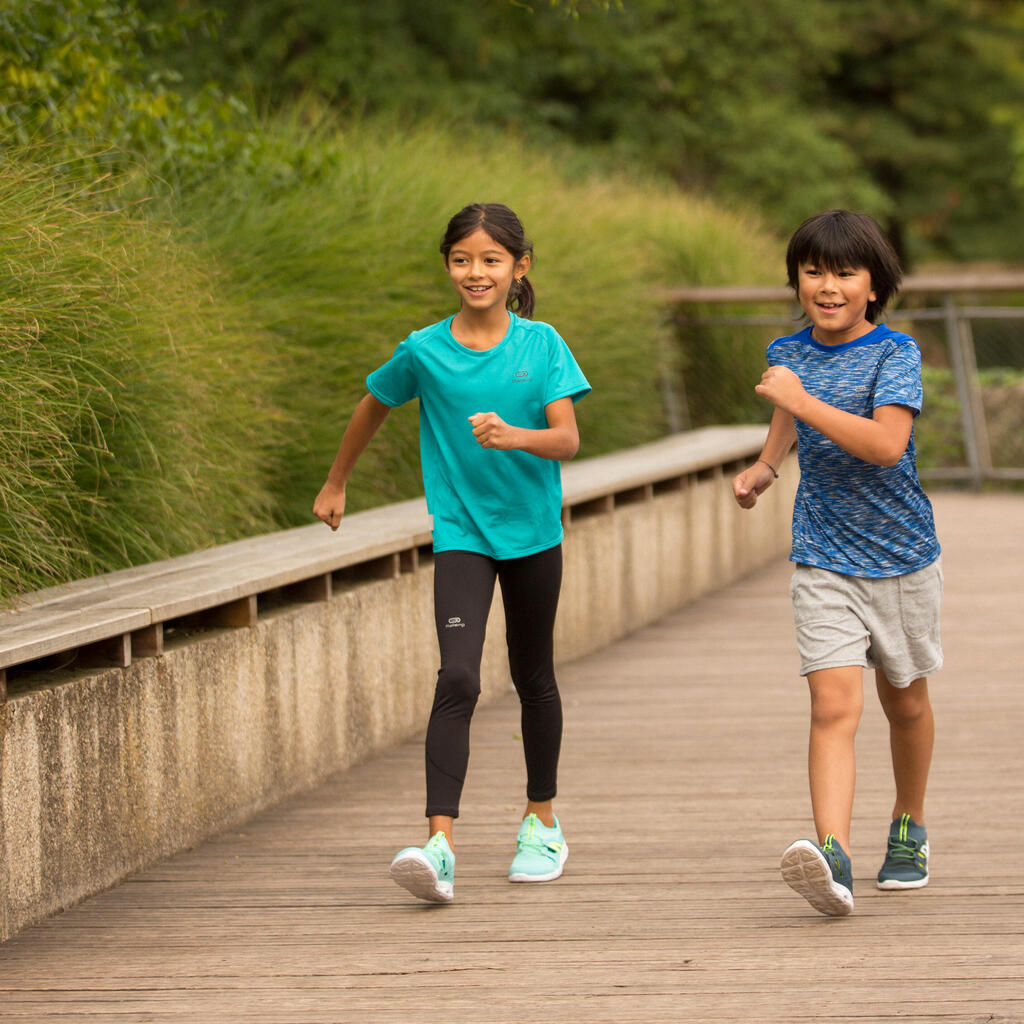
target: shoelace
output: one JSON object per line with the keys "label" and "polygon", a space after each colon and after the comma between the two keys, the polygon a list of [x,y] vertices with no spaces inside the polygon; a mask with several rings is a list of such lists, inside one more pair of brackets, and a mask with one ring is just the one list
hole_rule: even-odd
{"label": "shoelace", "polygon": [[543,840],[535,835],[535,823],[531,821],[526,835],[518,837],[518,850],[526,849],[541,853],[552,853],[556,854],[561,850],[562,844],[555,840]]}
{"label": "shoelace", "polygon": [[916,864],[922,845],[919,841],[909,836],[909,827],[911,819],[909,814],[903,813],[900,818],[896,836],[890,836],[887,845],[887,859]]}
{"label": "shoelace", "polygon": [[910,838],[904,841],[890,837],[887,844],[887,858],[894,861],[900,861],[912,863],[916,863],[920,850],[920,843]]}
{"label": "shoelace", "polygon": [[442,872],[447,870],[447,858],[445,849],[440,839],[435,836],[428,843],[426,848],[437,858],[440,863]]}
{"label": "shoelace", "polygon": [[555,842],[545,842],[529,837],[519,839],[518,846],[519,851],[529,850],[539,854],[546,855],[557,854],[560,850],[562,844]]}
{"label": "shoelace", "polygon": [[820,848],[832,862],[835,870],[839,870],[840,864],[839,857],[833,846],[833,842],[835,838],[834,834],[829,834]]}

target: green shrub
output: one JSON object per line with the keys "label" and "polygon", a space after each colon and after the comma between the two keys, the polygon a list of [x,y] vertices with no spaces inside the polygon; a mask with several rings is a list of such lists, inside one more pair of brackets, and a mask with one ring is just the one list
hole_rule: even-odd
{"label": "green shrub", "polygon": [[107,180],[86,188],[61,175],[46,152],[8,151],[0,167],[4,270],[0,283],[0,532],[0,600],[20,590],[169,555],[269,528],[273,523],[264,480],[263,423],[270,415],[257,380],[271,372],[257,333],[242,331],[239,309],[226,300],[213,274],[167,225],[117,203],[117,183]]}
{"label": "green shrub", "polygon": [[[309,111],[271,126],[265,161],[249,172],[213,177],[185,202],[190,215],[229,274],[239,297],[284,355],[285,375],[271,384],[273,402],[286,409],[295,431],[283,440],[272,474],[284,523],[307,523],[312,499],[328,468],[347,418],[364,389],[364,379],[409,332],[456,311],[455,298],[442,267],[438,244],[448,218],[469,201],[503,201],[518,212],[535,244],[534,283],[538,296],[536,316],[557,326],[574,351],[595,390],[578,408],[584,456],[633,445],[666,433],[664,387],[677,385],[676,353],[668,310],[658,292],[670,285],[694,281],[756,280],[777,260],[774,244],[756,224],[661,184],[597,175],[572,150],[544,151],[486,131],[467,132],[436,125],[403,126],[380,121],[309,129]],[[362,460],[350,490],[350,509],[419,493],[415,409],[396,411]]]}
{"label": "green shrub", "polygon": [[[775,244],[755,223],[655,182],[602,175],[578,152],[536,148],[487,131],[375,121],[341,127],[307,107],[265,126],[250,159],[223,162],[204,176],[161,185],[147,204],[127,201],[145,189],[142,171],[85,185],[81,168],[69,167],[67,148],[30,152],[9,147],[0,169],[7,273],[0,287],[0,459],[0,596],[311,520],[311,506],[366,377],[410,331],[454,312],[456,299],[443,269],[437,245],[449,217],[467,202],[499,200],[518,210],[536,245],[537,316],[554,324],[571,345],[595,390],[578,408],[584,456],[643,443],[666,432],[665,392],[678,386],[678,355],[662,290],[678,283],[756,280],[779,261]],[[349,491],[351,511],[420,493],[416,411],[413,402],[394,413],[362,461]]]}

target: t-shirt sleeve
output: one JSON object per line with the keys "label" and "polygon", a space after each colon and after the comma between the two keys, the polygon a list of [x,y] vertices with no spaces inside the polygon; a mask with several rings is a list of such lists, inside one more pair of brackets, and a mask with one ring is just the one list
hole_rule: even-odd
{"label": "t-shirt sleeve", "polygon": [[564,397],[571,397],[574,404],[591,392],[591,387],[565,341],[553,329],[549,351],[549,366],[544,398],[545,405]]}
{"label": "t-shirt sleeve", "polygon": [[879,365],[873,397],[873,408],[889,405],[901,405],[911,408],[915,414],[920,413],[923,401],[923,390],[921,376],[921,353],[916,343],[909,337],[899,341]]}
{"label": "t-shirt sleeve", "polygon": [[366,385],[371,394],[381,402],[391,407],[397,407],[418,396],[418,380],[415,371],[415,359],[410,339],[406,338],[396,349],[390,360],[368,375]]}

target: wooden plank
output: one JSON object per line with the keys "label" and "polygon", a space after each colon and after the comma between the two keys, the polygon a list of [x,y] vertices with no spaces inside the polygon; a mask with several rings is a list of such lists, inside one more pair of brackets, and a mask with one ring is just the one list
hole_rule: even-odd
{"label": "wooden plank", "polygon": [[254,626],[258,620],[258,605],[256,595],[251,595],[211,608],[205,609],[198,614],[199,622],[205,626],[241,628]]}
{"label": "wooden plank", "polygon": [[80,648],[76,660],[76,666],[87,667],[119,667],[124,668],[130,666],[132,653],[130,634],[125,633],[114,637],[106,638]]}
{"label": "wooden plank", "polygon": [[[376,578],[382,573],[409,571],[418,564],[418,549],[430,543],[430,521],[422,498],[347,516],[343,528],[334,534],[318,523],[238,541],[227,545],[52,588],[19,598],[18,608],[0,614],[0,668],[65,651],[242,600],[267,591],[299,585],[312,578],[327,578],[357,565],[369,567],[348,573],[348,579]],[[627,452],[571,463],[563,467],[565,508],[577,507],[577,517],[610,510],[616,493],[625,501],[632,495],[648,496],[659,484],[707,469],[718,461],[752,456],[761,447],[765,427],[710,428],[672,437]]]}
{"label": "wooden plank", "polygon": [[159,657],[163,655],[164,647],[164,632],[163,623],[155,623],[142,629],[134,631],[131,635],[131,646],[132,656],[140,658],[151,657]]}
{"label": "wooden plank", "polygon": [[302,603],[314,603],[328,600],[332,593],[332,579],[331,574],[327,573],[286,585],[283,589],[285,599]]}
{"label": "wooden plank", "polygon": [[0,667],[5,667],[83,646],[113,636],[133,631],[152,624],[149,608],[100,605],[94,608],[57,610],[28,609],[23,613],[8,613],[7,618],[0,618]]}
{"label": "wooden plank", "polygon": [[562,465],[563,504],[574,506],[607,495],[705,470],[713,466],[755,456],[760,451],[767,433],[766,426],[756,425],[747,427],[709,428],[669,437],[627,451]]}
{"label": "wooden plank", "polygon": [[[778,879],[778,853],[811,826],[805,773],[808,696],[797,671],[787,587],[791,567],[782,560],[559,672],[566,725],[557,806],[571,850],[563,879],[536,887],[511,885],[505,880],[524,788],[519,707],[513,695],[476,711],[471,766],[457,830],[456,902],[450,907],[419,906],[386,878],[386,865],[398,847],[424,840],[421,737],[331,778],[321,785],[0,945],[0,999],[5,1024],[71,1019],[90,1024],[154,1020],[211,1024],[329,1024],[421,1020],[428,1003],[454,1024],[498,1024],[538,1016],[537,991],[543,991],[543,1017],[592,1024],[705,1024],[710,1021],[774,1024],[908,1024],[1024,1021],[1024,893],[1020,885],[1024,822],[1010,810],[1024,803],[1024,694],[1018,653],[1024,495],[938,494],[934,500],[946,574],[945,667],[930,683],[939,736],[928,802],[934,875],[927,889],[884,894],[873,887],[892,801],[887,730],[870,685],[858,740],[858,790],[854,813],[855,914],[839,921],[815,914]],[[999,856],[979,856],[979,836],[989,836],[998,822]]]}

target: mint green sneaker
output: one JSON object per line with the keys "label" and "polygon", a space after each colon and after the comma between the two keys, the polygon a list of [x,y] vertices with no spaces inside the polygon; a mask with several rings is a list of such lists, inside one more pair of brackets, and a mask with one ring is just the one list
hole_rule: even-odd
{"label": "mint green sneaker", "polygon": [[568,855],[568,848],[556,817],[553,828],[546,827],[535,814],[531,813],[523,821],[517,833],[517,852],[509,869],[509,881],[514,882],[541,882],[557,879],[561,874]]}
{"label": "mint green sneaker", "polygon": [[829,833],[821,847],[806,839],[796,841],[785,850],[780,864],[782,876],[789,886],[821,913],[832,916],[845,916],[853,910],[852,879],[850,859],[833,835]]}
{"label": "mint green sneaker", "polygon": [[443,832],[438,831],[423,848],[409,847],[400,851],[392,861],[389,872],[392,879],[420,899],[440,903],[447,903],[453,901],[453,892],[455,857]]}
{"label": "mint green sneaker", "polygon": [[928,868],[929,844],[925,827],[916,824],[907,813],[891,823],[888,839],[886,857],[877,877],[877,888],[884,890],[894,890],[920,888],[928,884],[929,878]]}

